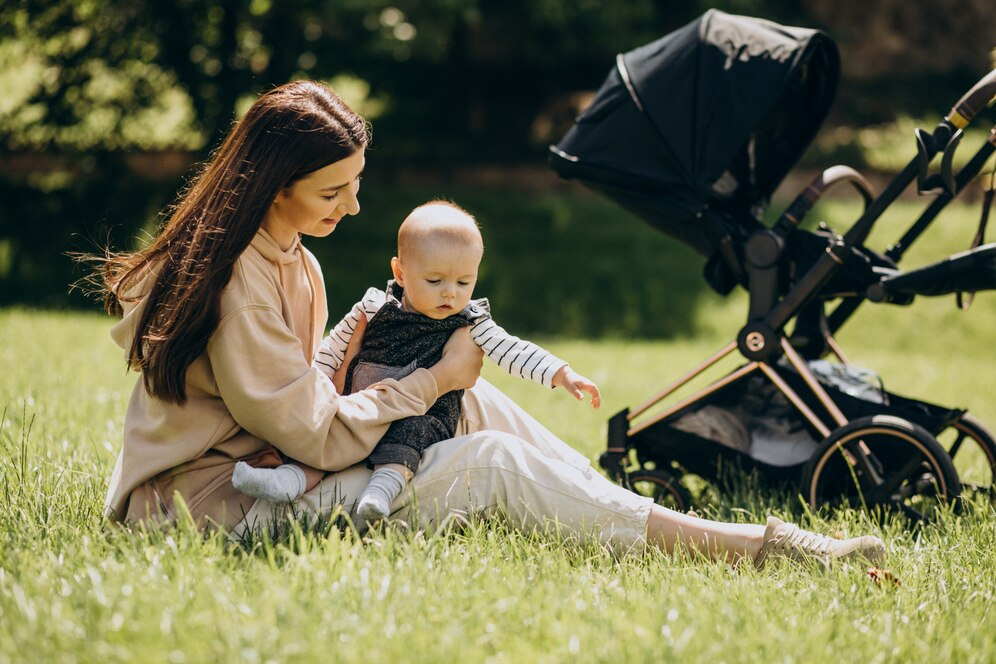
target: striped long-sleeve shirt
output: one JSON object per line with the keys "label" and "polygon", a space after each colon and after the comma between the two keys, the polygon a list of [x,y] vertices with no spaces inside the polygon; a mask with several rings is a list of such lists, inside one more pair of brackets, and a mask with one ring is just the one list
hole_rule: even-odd
{"label": "striped long-sleeve shirt", "polygon": [[[471,302],[463,313],[468,314],[471,321],[470,336],[484,352],[486,356],[512,375],[531,380],[551,388],[553,376],[568,363],[534,343],[519,338],[509,333],[491,319],[488,301],[482,298]],[[362,299],[353,306],[351,310],[333,329],[323,341],[316,356],[315,364],[330,377],[342,364],[346,350],[361,315],[368,321],[384,306],[400,306],[400,298],[376,288],[369,288]],[[401,290],[392,282],[387,285],[389,290]]]}

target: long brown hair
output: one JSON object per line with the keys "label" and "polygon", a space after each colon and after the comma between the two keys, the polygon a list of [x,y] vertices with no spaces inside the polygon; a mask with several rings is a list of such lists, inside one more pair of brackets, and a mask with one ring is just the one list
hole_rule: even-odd
{"label": "long brown hair", "polygon": [[154,281],[144,294],[145,302],[129,352],[131,365],[142,370],[145,387],[153,397],[180,405],[186,402],[185,378],[188,367],[203,351],[219,320],[220,294],[230,279],[234,264],[262,225],[267,210],[279,192],[304,176],[349,156],[368,144],[368,125],[330,89],[312,81],[297,81],[272,89],[259,97],[171,208],[163,230],[150,246],[135,253],[108,255],[102,262],[105,310],[117,316],[122,313],[121,302],[130,296],[129,288],[147,277]]}

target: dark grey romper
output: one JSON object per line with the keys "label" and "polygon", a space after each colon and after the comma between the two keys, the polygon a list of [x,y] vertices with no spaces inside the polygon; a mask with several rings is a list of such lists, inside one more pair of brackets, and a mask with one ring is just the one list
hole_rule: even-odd
{"label": "dark grey romper", "polygon": [[[471,325],[483,317],[490,317],[487,299],[472,300],[464,310],[445,319],[437,320],[416,312],[404,311],[401,306],[403,289],[392,280],[387,285],[387,301],[368,322],[363,338],[362,347],[347,369],[344,388],[346,394],[366,387],[386,377],[400,378],[420,367],[430,367],[441,359],[443,347],[454,330]],[[413,472],[418,469],[424,450],[431,444],[454,437],[461,412],[462,389],[441,395],[425,415],[410,417],[394,421],[368,458],[369,465],[394,463],[403,464]]]}

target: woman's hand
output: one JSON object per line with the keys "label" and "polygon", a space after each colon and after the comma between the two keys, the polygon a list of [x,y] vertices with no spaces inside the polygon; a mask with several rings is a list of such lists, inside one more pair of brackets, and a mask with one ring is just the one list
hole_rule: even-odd
{"label": "woman's hand", "polygon": [[553,387],[562,387],[571,395],[580,400],[584,398],[584,393],[588,393],[591,397],[592,406],[597,410],[600,405],[600,393],[597,385],[585,377],[575,372],[566,364],[556,373],[552,380]]}
{"label": "woman's hand", "polygon": [[353,359],[360,350],[367,323],[366,316],[361,313],[357,318],[356,325],[344,355],[344,359],[338,370],[334,372],[332,380],[334,386],[336,390],[340,395],[344,393],[344,385],[348,368]]}
{"label": "woman's hand", "polygon": [[470,337],[468,326],[454,331],[443,348],[442,357],[436,364],[429,368],[437,384],[437,393],[441,395],[451,391],[471,388],[476,382],[481,370],[483,362],[483,352]]}

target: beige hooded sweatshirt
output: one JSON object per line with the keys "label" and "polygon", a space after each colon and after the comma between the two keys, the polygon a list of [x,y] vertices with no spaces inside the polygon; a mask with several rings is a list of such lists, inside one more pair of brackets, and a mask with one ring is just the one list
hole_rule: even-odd
{"label": "beige hooded sweatshirt", "polygon": [[[328,378],[311,364],[328,319],[323,279],[316,258],[297,241],[285,252],[261,229],[234,266],[232,277],[221,297],[219,322],[202,355],[190,365],[186,377],[187,402],[182,407],[153,398],[138,379],[125,417],[124,442],[111,478],[104,512],[109,518],[124,521],[173,520],[177,510],[174,497],[177,493],[198,523],[232,527],[255,501],[231,487],[231,474],[237,459],[259,466],[276,466],[282,461],[279,453],[325,471],[341,470],[365,459],[393,420],[424,414],[438,396],[435,381],[427,369],[420,369],[400,380],[388,380],[349,396],[339,396]],[[133,339],[150,279],[125,294],[123,319],[112,328],[112,339],[127,352]]]}

